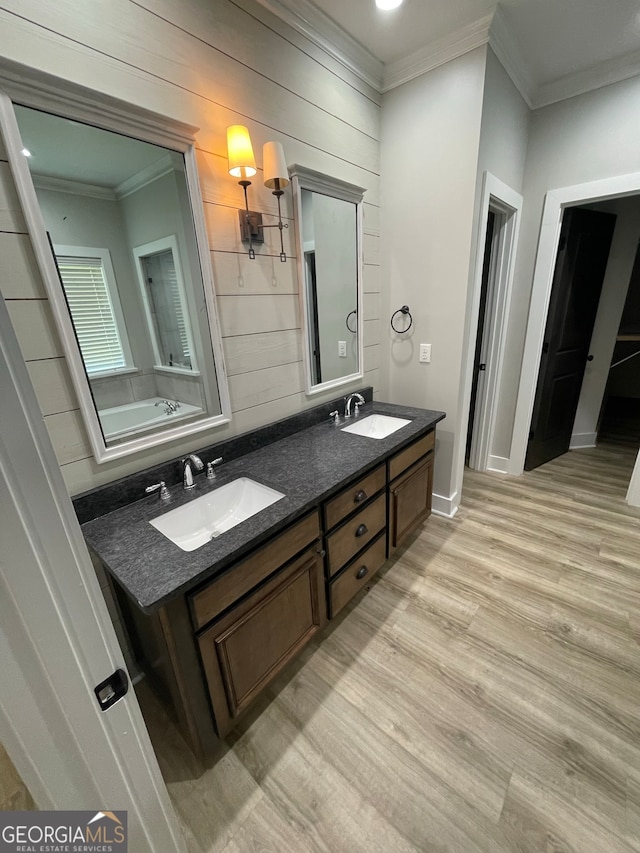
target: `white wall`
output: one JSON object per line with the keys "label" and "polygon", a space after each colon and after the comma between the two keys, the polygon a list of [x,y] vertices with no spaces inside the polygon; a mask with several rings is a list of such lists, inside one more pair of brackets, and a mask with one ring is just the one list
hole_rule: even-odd
{"label": "white wall", "polygon": [[[379,210],[379,150],[380,96],[336,61],[251,0],[144,0],[136,5],[125,0],[62,0],[54,5],[34,0],[8,0],[0,13],[0,63],[3,56],[200,128],[197,137],[198,167],[206,215],[233,412],[230,426],[197,437],[201,446],[323,402],[316,397],[307,400],[303,390],[302,348],[292,226],[286,231],[288,263],[280,263],[277,229],[271,229],[256,261],[249,261],[239,239],[237,210],[242,204],[242,191],[226,172],[226,127],[237,122],[249,125],[259,166],[262,160],[262,143],[273,138],[283,143],[288,160],[365,187],[365,382],[379,388],[380,339]],[[2,284],[23,350],[31,370],[68,488],[74,494],[193,449],[193,441],[181,441],[98,467],[93,460],[41,284],[25,237],[17,233],[11,240],[16,270],[11,282]],[[251,208],[267,212],[266,221],[275,222],[276,200],[261,184],[261,171],[249,191]],[[13,194],[6,162],[0,162],[0,196]],[[290,192],[284,196],[284,214],[293,225]]]}
{"label": "white wall", "polygon": [[639,168],[638,140],[640,136],[640,76],[534,111],[532,114],[524,182],[524,206],[516,273],[509,325],[505,364],[498,405],[499,418],[496,440],[500,443],[494,451],[507,457],[510,452],[516,402],[537,245],[545,194],[551,189],[637,172]]}
{"label": "white wall", "polygon": [[599,415],[626,296],[640,237],[640,197],[630,197],[588,206],[593,209],[597,209],[616,214],[617,218],[599,304],[589,351],[593,358],[586,366],[571,442],[572,448],[595,445]]}
{"label": "white wall", "polygon": [[[484,85],[481,130],[476,187],[475,223],[473,251],[478,263],[483,264],[483,255],[478,255],[478,242],[483,248],[486,238],[486,221],[482,215],[481,206],[484,174],[489,173],[515,192],[522,195],[531,111],[492,50],[488,48]],[[477,333],[479,295],[470,286],[468,308],[469,321],[467,327],[465,360],[469,370],[473,360]],[[500,464],[508,454],[501,451],[499,436],[499,416],[488,446],[490,466]],[[460,432],[468,430],[468,412],[470,384],[473,375],[469,373],[462,403]],[[456,481],[461,483],[463,474],[464,449],[461,445],[456,462]],[[473,267],[475,283],[479,281],[478,271]],[[485,324],[491,321],[491,317],[487,314]],[[513,251],[517,255],[518,245]]]}
{"label": "white wall", "polygon": [[480,183],[484,171],[488,171],[516,192],[522,194],[530,124],[531,111],[492,50],[488,48],[484,86],[478,177]]}
{"label": "white wall", "polygon": [[[383,334],[390,347],[388,395],[389,400],[448,412],[446,419],[439,425],[434,487],[434,507],[445,511],[454,509],[456,485],[453,481],[454,450],[461,438],[458,417],[466,306],[470,266],[486,49],[481,47],[387,93],[383,105],[381,176],[382,196],[382,275],[389,288],[389,298],[382,313]],[[413,327],[407,335],[395,335],[388,324],[392,312],[407,303],[413,315]],[[432,363],[418,363],[419,343],[432,343]]]}

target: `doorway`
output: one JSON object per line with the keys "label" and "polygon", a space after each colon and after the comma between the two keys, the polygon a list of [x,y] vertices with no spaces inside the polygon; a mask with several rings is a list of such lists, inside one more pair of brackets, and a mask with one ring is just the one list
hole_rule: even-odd
{"label": "doorway", "polygon": [[569,207],[564,212],[543,341],[542,354],[525,460],[525,470],[531,470],[569,451],[586,366],[594,357],[589,350],[611,248],[616,219],[615,214],[578,207]]}
{"label": "doorway", "polygon": [[[637,243],[634,261],[611,360],[598,423],[598,441],[604,441],[622,447],[631,447],[637,451],[640,446],[640,243]],[[640,208],[640,197],[637,206]]]}
{"label": "doorway", "polygon": [[[486,368],[485,354],[487,337],[486,321],[487,317],[487,304],[490,288],[493,293],[495,282],[495,255],[493,244],[497,212],[490,208],[488,213],[482,272],[475,351],[473,369],[465,459],[465,465],[469,466],[476,422],[476,406],[480,383]],[[483,386],[481,393],[485,390]]]}
{"label": "doorway", "polygon": [[[535,267],[509,460],[507,472],[516,475],[523,471],[531,424],[549,306],[563,214],[567,207],[584,206],[594,207],[598,203],[636,203],[635,197],[640,194],[640,172],[547,191],[539,235],[538,249]],[[598,311],[591,348],[596,358],[588,366],[583,383],[571,447],[593,446],[596,439],[596,426],[611,361],[635,251],[635,246],[624,264],[619,264],[616,289],[607,287],[606,311]],[[614,250],[620,227],[618,223],[614,237]],[[634,228],[640,227],[640,216],[636,222],[631,222]]]}
{"label": "doorway", "polygon": [[460,467],[456,473],[461,480],[465,464],[476,470],[504,471],[504,460],[491,454],[498,409],[498,393],[503,366],[503,357],[513,282],[522,203],[522,197],[490,173],[485,171],[479,219],[481,230],[478,236],[474,284],[469,312],[469,348],[466,354],[465,386],[468,390],[469,409],[461,411],[464,440],[459,458]]}

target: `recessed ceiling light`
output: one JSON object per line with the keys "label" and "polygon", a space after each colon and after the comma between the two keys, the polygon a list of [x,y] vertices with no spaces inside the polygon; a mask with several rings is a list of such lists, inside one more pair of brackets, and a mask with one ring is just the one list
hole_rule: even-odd
{"label": "recessed ceiling light", "polygon": [[27,148],[23,148],[21,152],[25,157],[30,157],[32,156],[31,152]]}
{"label": "recessed ceiling light", "polygon": [[376,4],[379,9],[388,10],[394,9],[401,5],[404,0],[376,0]]}

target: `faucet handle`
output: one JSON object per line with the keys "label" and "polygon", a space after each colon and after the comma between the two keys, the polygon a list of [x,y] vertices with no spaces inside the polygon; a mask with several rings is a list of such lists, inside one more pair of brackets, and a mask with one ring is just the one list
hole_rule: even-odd
{"label": "faucet handle", "polygon": [[207,479],[216,479],[216,473],[213,467],[223,462],[223,457],[219,457],[207,463],[207,471],[206,475]]}
{"label": "faucet handle", "polygon": [[161,500],[168,500],[170,497],[170,493],[164,481],[159,482],[161,483],[154,484],[149,486],[145,488],[145,493],[151,493],[159,490],[159,496]]}
{"label": "faucet handle", "polygon": [[355,401],[354,404],[354,417],[358,417],[359,413],[359,407],[364,404],[357,401]]}
{"label": "faucet handle", "polygon": [[329,413],[329,417],[332,418],[334,424],[339,424],[340,415],[339,414],[338,410],[335,410]]}

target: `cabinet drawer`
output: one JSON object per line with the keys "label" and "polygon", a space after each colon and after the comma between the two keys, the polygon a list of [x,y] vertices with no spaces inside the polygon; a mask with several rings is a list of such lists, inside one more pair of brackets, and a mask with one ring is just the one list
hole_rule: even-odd
{"label": "cabinet drawer", "polygon": [[386,525],[386,495],[382,494],[362,510],[327,537],[327,547],[329,574],[331,576],[338,572],[354,555],[368,544]]}
{"label": "cabinet drawer", "polygon": [[419,462],[407,471],[391,485],[389,492],[389,555],[431,514],[433,467],[433,455],[431,454],[426,458]]}
{"label": "cabinet drawer", "polygon": [[231,729],[239,716],[326,622],[321,560],[315,550],[309,550],[201,634],[198,641],[219,737],[224,737]]}
{"label": "cabinet drawer", "polygon": [[360,589],[364,587],[384,563],[386,556],[386,537],[382,535],[329,584],[329,598],[330,618],[334,617]]}
{"label": "cabinet drawer", "polygon": [[370,474],[345,489],[339,495],[325,503],[325,525],[327,530],[331,529],[378,492],[383,489],[386,483],[386,477],[385,466],[383,465]]}
{"label": "cabinet drawer", "polygon": [[316,510],[259,549],[259,551],[233,567],[230,571],[213,581],[202,590],[191,597],[191,604],[194,623],[197,631],[225,610],[307,546],[320,535],[319,516]]}
{"label": "cabinet drawer", "polygon": [[393,480],[428,452],[434,449],[435,443],[435,430],[432,431],[393,457],[389,462],[389,482]]}

